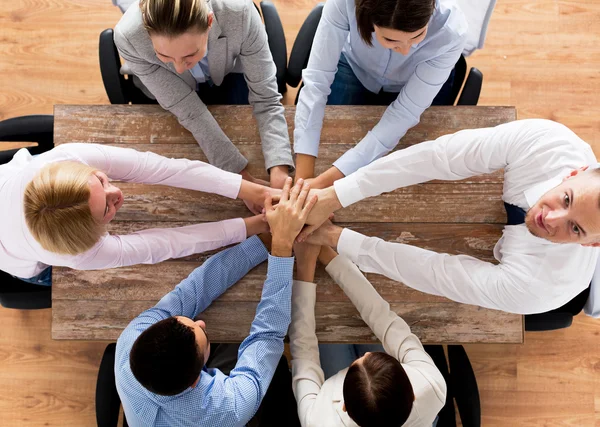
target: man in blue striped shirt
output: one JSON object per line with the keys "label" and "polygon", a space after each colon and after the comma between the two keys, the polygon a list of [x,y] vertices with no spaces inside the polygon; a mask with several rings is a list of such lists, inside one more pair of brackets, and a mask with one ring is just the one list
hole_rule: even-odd
{"label": "man in blue striped shirt", "polygon": [[[293,267],[292,246],[316,200],[315,195],[303,206],[308,196],[309,187],[300,180],[292,190],[290,177],[284,187],[277,209],[273,208],[271,197],[267,195],[265,201],[266,217],[272,233],[272,247],[270,256],[260,239],[255,236],[210,258],[152,308],[144,312],[130,323],[117,342],[115,366],[116,384],[128,423],[133,426],[241,426],[246,424],[256,412],[272,379],[283,351],[283,343],[290,321],[292,276]],[[268,271],[261,298],[249,335],[240,345],[236,367],[227,376],[219,370],[206,368],[210,350],[206,323],[192,320],[249,271],[268,258]]]}

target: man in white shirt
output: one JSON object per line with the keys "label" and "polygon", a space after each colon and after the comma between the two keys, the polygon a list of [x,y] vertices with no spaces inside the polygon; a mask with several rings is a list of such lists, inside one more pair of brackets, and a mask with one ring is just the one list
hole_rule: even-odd
{"label": "man in white shirt", "polygon": [[[438,413],[444,405],[446,397],[446,384],[442,375],[415,335],[411,333],[409,326],[391,310],[389,304],[382,298],[359,270],[348,258],[336,254],[330,247],[323,247],[319,256],[319,248],[311,245],[296,245],[295,250],[297,261],[297,278],[294,282],[292,294],[292,318],[289,331],[293,376],[293,388],[298,406],[298,413],[302,427],[367,426],[431,426]],[[317,337],[315,331],[315,314],[316,286],[313,282],[317,255],[327,271],[356,307],[363,319],[382,343],[384,347],[379,351],[369,352],[341,367],[328,378],[321,365]]]}
{"label": "man in white shirt", "polygon": [[[600,170],[587,168],[598,163],[591,147],[563,125],[547,120],[533,119],[517,121],[492,128],[465,130],[395,152],[368,165],[320,192],[318,205],[312,210],[308,223],[321,225],[331,212],[360,200],[399,188],[431,180],[456,180],[504,169],[503,201],[513,208],[527,211],[525,224],[507,225],[494,249],[497,265],[468,256],[440,254],[410,245],[386,242],[329,224],[315,232],[309,241],[335,247],[366,272],[377,272],[426,293],[441,295],[456,301],[521,314],[542,313],[562,306],[588,288],[598,260],[600,239]],[[299,240],[304,240],[315,228],[304,230]]]}

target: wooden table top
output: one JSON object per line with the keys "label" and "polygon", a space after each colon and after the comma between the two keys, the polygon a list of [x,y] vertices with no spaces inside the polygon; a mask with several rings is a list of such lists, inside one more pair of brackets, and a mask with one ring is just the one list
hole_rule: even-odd
{"label": "wooden table top", "polygon": [[[470,255],[494,263],[492,251],[506,221],[502,200],[503,174],[497,172],[454,182],[432,181],[359,202],[336,213],[336,222],[370,236],[377,236],[389,241],[411,244],[439,252]],[[215,252],[209,252],[151,265],[142,265],[97,271],[77,271],[66,268],[53,268],[53,312],[52,335],[54,339],[115,340],[131,320],[155,303]],[[165,156],[207,161],[192,135],[179,125],[175,117],[158,106],[84,105],[55,105],[55,145],[72,142],[100,143],[152,152]],[[398,314],[403,317],[424,343],[523,343],[523,316],[453,302],[441,297],[425,294],[379,275],[368,273],[367,277]],[[233,201],[219,196],[169,187],[119,183],[125,197],[125,203],[109,227],[111,233],[123,234],[152,227],[171,227],[251,215],[240,200]],[[200,316],[205,319],[213,342],[242,341],[248,334],[266,275],[266,263],[262,263],[225,293]],[[316,273],[317,293],[316,317],[319,342],[375,342],[375,338],[349,300],[320,265]],[[386,107],[370,106],[337,106],[326,108],[316,173],[324,171],[340,156],[359,141],[380,119]],[[493,126],[515,120],[515,107],[431,107],[422,115],[420,124],[410,130],[398,145],[399,149],[463,129]],[[224,131],[249,161],[250,173],[259,178],[266,179],[258,129],[250,106],[217,106],[208,108]],[[293,130],[295,106],[285,106],[290,136]]]}

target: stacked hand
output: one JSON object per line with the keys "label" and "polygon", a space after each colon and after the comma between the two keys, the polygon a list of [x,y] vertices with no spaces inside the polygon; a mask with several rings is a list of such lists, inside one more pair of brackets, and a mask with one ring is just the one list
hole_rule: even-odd
{"label": "stacked hand", "polygon": [[273,196],[268,191],[265,195],[265,211],[267,220],[273,237],[272,242],[272,255],[286,257],[291,256],[292,248],[294,241],[306,222],[310,212],[319,198],[315,195],[309,196],[310,186],[302,180],[298,180],[297,184],[291,189],[292,182],[292,178],[287,178],[279,199],[277,206],[273,207]]}

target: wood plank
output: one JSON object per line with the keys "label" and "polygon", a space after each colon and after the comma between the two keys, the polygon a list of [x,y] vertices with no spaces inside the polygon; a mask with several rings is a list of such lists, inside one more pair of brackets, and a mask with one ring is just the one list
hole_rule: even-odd
{"label": "wood plank", "polygon": [[[194,137],[179,124],[174,116],[157,105],[113,105],[109,106],[87,105],[56,105],[54,110],[55,120],[55,144],[71,142],[89,142],[111,144],[196,144]],[[418,125],[408,131],[401,143],[411,145],[464,129],[488,127],[516,120],[516,111],[514,107],[431,107],[424,112]],[[378,123],[386,107],[368,106],[327,106],[321,138],[321,144],[357,143],[365,136],[366,131]],[[228,137],[238,146],[260,144],[260,134],[250,106],[208,106],[210,111]],[[295,106],[285,106],[285,113],[289,134],[293,134]]]}
{"label": "wood plank", "polygon": [[[351,222],[378,222],[483,223],[506,224],[506,217],[502,200],[502,183],[475,183],[449,182],[447,183],[427,183],[404,188],[359,202],[336,212],[336,221]],[[191,222],[218,221],[232,218],[250,216],[249,212],[241,200],[236,201],[216,195],[171,187],[142,185],[133,183],[118,183],[117,186],[123,191],[125,202],[117,214],[115,221],[178,221]]]}
{"label": "wood plank", "polygon": [[[522,326],[520,316],[452,302],[442,303],[394,303],[389,305],[395,312],[402,316],[424,343],[474,343],[478,342],[499,343],[515,343],[522,342]],[[130,321],[140,313],[154,305],[149,301],[114,301],[109,304],[99,300],[56,300],[53,309],[53,339],[78,339],[115,340]],[[317,302],[315,309],[317,335],[320,342],[376,342],[375,338],[370,330],[364,323],[353,305],[349,302]],[[250,326],[256,312],[257,302],[235,302],[216,301],[198,317],[205,320],[212,340],[216,342],[240,342],[248,335]]]}

